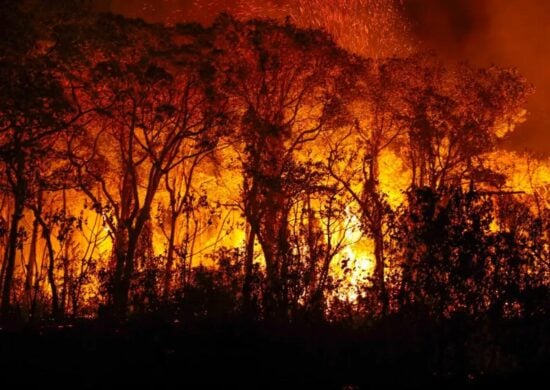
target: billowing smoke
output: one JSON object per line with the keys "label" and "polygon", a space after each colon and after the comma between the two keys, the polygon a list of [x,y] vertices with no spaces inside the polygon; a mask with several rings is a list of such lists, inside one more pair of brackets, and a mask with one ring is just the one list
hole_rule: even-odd
{"label": "billowing smoke", "polygon": [[531,97],[528,107],[528,121],[518,129],[509,141],[509,146],[516,149],[528,148],[540,152],[550,153],[550,45],[548,40],[550,36],[550,1],[544,0],[405,0],[403,9],[407,20],[411,22],[411,30],[424,46],[452,59],[465,59],[477,64],[485,66],[492,64],[515,67],[536,87],[536,93]]}

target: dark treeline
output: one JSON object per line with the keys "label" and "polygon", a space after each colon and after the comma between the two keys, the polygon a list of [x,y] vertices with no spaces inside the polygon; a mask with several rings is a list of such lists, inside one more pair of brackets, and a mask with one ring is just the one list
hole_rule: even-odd
{"label": "dark treeline", "polygon": [[[532,89],[515,70],[495,67],[479,69],[463,63],[447,64],[428,54],[375,60],[356,56],[337,46],[327,33],[269,20],[240,21],[221,14],[209,28],[194,23],[168,26],[88,11],[83,2],[2,2],[0,21],[0,176],[1,320],[7,324],[64,324],[91,317],[113,324],[156,318],[183,326],[266,322],[264,326],[298,324],[320,336],[318,349],[329,355],[348,352],[358,361],[318,361],[346,373],[365,357],[359,346],[368,345],[373,355],[367,359],[377,370],[381,360],[401,364],[400,340],[413,350],[426,342],[431,352],[416,352],[432,363],[420,375],[459,375],[525,372],[525,364],[535,371],[548,356],[548,332],[550,243],[548,202],[539,192],[523,193],[507,186],[506,173],[489,160],[501,140],[521,119],[522,108]],[[356,265],[345,250],[349,243],[344,230],[357,229],[371,245],[373,271],[350,284]],[[197,261],[200,238],[215,239],[204,266]],[[401,177],[388,177],[383,163],[389,154]],[[167,352],[164,342],[127,331],[136,338]],[[245,238],[232,246],[222,239],[241,230]],[[363,332],[354,348],[343,329]],[[253,336],[268,344],[267,330],[254,327]],[[529,333],[524,351],[510,342]],[[223,224],[230,211],[240,216],[232,226]],[[311,357],[309,340],[300,353]],[[335,347],[326,334],[348,346]],[[265,344],[257,353],[270,355]],[[350,213],[358,220],[351,228]]]}

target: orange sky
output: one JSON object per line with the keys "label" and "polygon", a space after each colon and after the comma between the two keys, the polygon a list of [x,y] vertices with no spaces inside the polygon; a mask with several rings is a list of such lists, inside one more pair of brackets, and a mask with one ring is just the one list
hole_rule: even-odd
{"label": "orange sky", "polygon": [[425,45],[446,56],[457,59],[466,59],[484,66],[493,64],[516,67],[536,88],[535,94],[531,97],[528,108],[529,119],[510,140],[510,145],[518,149],[525,147],[550,154],[550,1],[546,0],[405,0],[407,18],[416,22],[415,33]]}
{"label": "orange sky", "polygon": [[[311,0],[133,0],[96,0],[105,9],[135,17],[140,17],[153,21],[168,21],[172,22],[195,20],[206,24],[219,12],[226,10],[240,15],[282,17],[289,13],[304,15],[317,8],[330,7],[348,17],[343,23],[348,23],[356,17],[359,26],[364,22],[369,28],[358,33],[357,40],[364,39],[365,31],[382,31],[383,39],[402,39],[402,34],[387,34],[387,28],[398,29],[406,25],[409,36],[413,37],[418,47],[430,48],[446,57],[454,59],[465,59],[483,66],[492,64],[517,67],[537,89],[529,104],[529,120],[517,130],[516,134],[509,140],[509,145],[515,149],[527,148],[550,154],[550,1],[546,0]],[[400,10],[399,20],[381,21],[375,16],[378,29],[368,25],[373,21],[365,20],[370,14],[360,9],[376,7],[392,6]],[[340,42],[357,44],[348,37]]]}

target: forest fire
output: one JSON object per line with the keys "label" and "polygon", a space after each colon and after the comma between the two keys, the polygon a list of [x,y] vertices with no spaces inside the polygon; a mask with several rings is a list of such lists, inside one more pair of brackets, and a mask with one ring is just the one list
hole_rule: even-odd
{"label": "forest fire", "polygon": [[[152,345],[168,371],[172,360],[192,364],[177,342],[200,352],[200,339],[220,336],[210,329],[235,329],[220,342],[250,331],[260,339],[262,357],[287,356],[287,351],[272,353],[271,338],[298,336],[298,349],[310,357],[318,341],[325,349],[311,360],[344,371],[329,370],[338,388],[346,388],[349,367],[361,367],[366,350],[373,351],[365,367],[376,367],[360,382],[386,383],[391,367],[408,366],[407,375],[420,383],[464,383],[483,376],[520,375],[543,366],[549,343],[546,335],[527,340],[528,358],[511,341],[526,334],[547,335],[550,283],[550,164],[547,155],[523,151],[511,144],[528,120],[538,94],[521,72],[507,64],[484,66],[432,50],[411,15],[419,15],[417,0],[250,1],[53,1],[47,5],[30,1],[2,2],[0,60],[0,323],[14,329],[48,329],[78,335],[110,332],[112,339]],[[405,364],[398,343],[410,343],[407,351],[423,351],[416,364]],[[433,18],[450,18],[444,5],[432,6]],[[147,340],[146,326],[158,326],[159,338]],[[338,361],[352,339],[354,357]],[[457,19],[468,8],[453,1]]]}

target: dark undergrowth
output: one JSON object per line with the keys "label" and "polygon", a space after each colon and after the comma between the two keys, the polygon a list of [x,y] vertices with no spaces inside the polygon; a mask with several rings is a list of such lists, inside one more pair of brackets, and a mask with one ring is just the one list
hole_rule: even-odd
{"label": "dark undergrowth", "polygon": [[54,325],[43,324],[30,327],[4,327],[0,332],[0,348],[3,383],[31,387],[90,389],[117,388],[255,388],[371,389],[382,388],[493,388],[509,386],[546,388],[550,382],[550,322],[548,318],[536,318],[517,320],[470,320],[457,318],[440,323],[400,316],[389,317],[372,324],[351,328],[342,324],[316,323],[283,324],[242,322],[237,320],[176,322],[150,316],[132,320],[117,326],[96,320]]}

